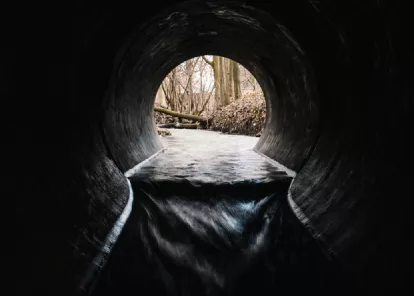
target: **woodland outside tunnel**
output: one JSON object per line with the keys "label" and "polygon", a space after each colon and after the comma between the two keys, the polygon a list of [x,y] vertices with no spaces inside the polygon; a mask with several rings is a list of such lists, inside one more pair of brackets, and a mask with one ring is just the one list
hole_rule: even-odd
{"label": "woodland outside tunnel", "polygon": [[[412,174],[409,168],[412,158],[408,139],[412,138],[410,119],[413,90],[412,58],[413,48],[405,42],[411,28],[403,9],[385,1],[366,3],[311,1],[154,1],[136,9],[119,1],[111,6],[84,2],[66,19],[60,16],[41,33],[45,35],[44,62],[47,66],[48,97],[31,108],[30,115],[24,117],[26,140],[33,144],[34,165],[38,170],[35,177],[28,180],[17,207],[18,225],[22,232],[17,249],[32,271],[18,280],[17,295],[43,290],[47,294],[72,295],[77,289],[96,258],[104,265],[107,238],[128,203],[131,190],[123,173],[163,148],[153,124],[152,109],[156,91],[165,75],[178,64],[190,58],[205,54],[221,55],[241,63],[258,79],[267,100],[267,114],[265,130],[255,149],[296,172],[288,197],[290,205],[297,218],[318,242],[321,248],[350,281],[354,281],[358,288],[383,293],[411,288],[411,220]],[[32,251],[25,250],[29,240]]]}

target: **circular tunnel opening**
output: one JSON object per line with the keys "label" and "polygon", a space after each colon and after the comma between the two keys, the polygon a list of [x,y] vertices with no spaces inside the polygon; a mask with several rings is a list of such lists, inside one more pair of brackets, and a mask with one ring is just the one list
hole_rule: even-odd
{"label": "circular tunnel opening", "polygon": [[[151,173],[146,166],[138,164],[138,169],[129,170],[125,175],[129,177],[139,170],[141,178],[155,178],[156,174],[168,175],[171,180],[179,178],[204,183],[238,182],[247,180],[258,179],[260,174],[253,173],[259,170],[268,170],[272,166],[253,152],[253,148],[257,143],[265,122],[266,106],[265,99],[260,86],[253,75],[245,68],[233,60],[218,56],[200,56],[188,60],[176,66],[164,79],[158,89],[154,104],[154,117],[158,133],[162,138],[163,152],[151,166]],[[161,167],[162,173],[153,167]],[[261,173],[260,177],[264,178],[265,173]]]}
{"label": "circular tunnel opening", "polygon": [[172,133],[162,128],[189,129],[199,129],[216,131],[228,134],[244,135],[260,137],[266,116],[266,105],[263,92],[255,77],[244,67],[233,60],[218,56],[200,56],[188,60],[174,68],[164,79],[157,91],[154,106],[154,118],[160,135],[168,135]]}
{"label": "circular tunnel opening", "polygon": [[265,12],[248,6],[233,3],[221,5],[195,2],[189,2],[177,5],[159,15],[144,25],[131,37],[118,54],[116,75],[113,79],[106,102],[106,119],[104,125],[104,130],[112,156],[118,165],[124,172],[160,150],[162,146],[156,132],[151,115],[154,99],[164,77],[178,65],[191,58],[204,55],[216,55],[226,57],[241,64],[254,75],[261,86],[267,101],[266,121],[263,133],[255,148],[259,152],[278,161],[287,167],[296,170],[301,167],[309,154],[317,133],[318,119],[318,100],[310,64],[305,53],[286,28]]}

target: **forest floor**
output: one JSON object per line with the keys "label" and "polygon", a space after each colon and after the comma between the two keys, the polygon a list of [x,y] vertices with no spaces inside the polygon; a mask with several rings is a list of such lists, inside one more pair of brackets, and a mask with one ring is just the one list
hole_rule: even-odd
{"label": "forest floor", "polygon": [[[246,94],[240,99],[235,101],[224,107],[218,109],[214,112],[207,113],[207,112],[202,113],[201,116],[211,119],[209,123],[209,130],[219,131],[224,133],[254,136],[260,136],[265,121],[266,111],[266,104],[262,93],[258,91],[256,92],[251,92]],[[156,124],[174,123],[177,118],[158,112],[154,112]],[[191,122],[183,119],[182,123]]]}

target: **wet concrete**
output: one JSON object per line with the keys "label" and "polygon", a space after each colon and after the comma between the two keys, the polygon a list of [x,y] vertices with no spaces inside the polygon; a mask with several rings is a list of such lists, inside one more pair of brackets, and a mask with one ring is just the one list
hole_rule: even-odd
{"label": "wet concrete", "polygon": [[[128,172],[134,193],[134,203],[131,215],[110,257],[107,265],[96,282],[91,284],[89,290],[94,296],[105,295],[219,295],[299,295],[308,292],[324,295],[339,281],[333,278],[333,265],[293,214],[287,203],[287,191],[292,179],[292,172],[286,172],[283,167],[253,151],[257,138],[242,136],[225,135],[214,132],[194,130],[172,130],[172,136],[163,139],[165,149]],[[298,279],[303,283],[299,286],[294,284]]]}

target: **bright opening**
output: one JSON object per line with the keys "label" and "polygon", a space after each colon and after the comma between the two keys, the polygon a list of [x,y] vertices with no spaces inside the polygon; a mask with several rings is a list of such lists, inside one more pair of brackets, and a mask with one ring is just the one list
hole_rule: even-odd
{"label": "bright opening", "polygon": [[169,128],[192,129],[206,129],[231,134],[254,136],[260,137],[264,125],[266,113],[265,99],[261,87],[255,78],[248,70],[238,63],[225,57],[207,55],[190,59],[177,66],[167,75],[158,90],[155,101],[154,114],[156,124],[161,135],[166,135],[170,134]]}

